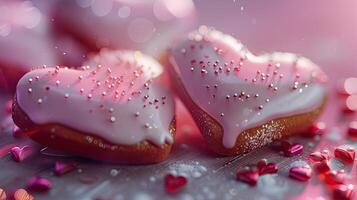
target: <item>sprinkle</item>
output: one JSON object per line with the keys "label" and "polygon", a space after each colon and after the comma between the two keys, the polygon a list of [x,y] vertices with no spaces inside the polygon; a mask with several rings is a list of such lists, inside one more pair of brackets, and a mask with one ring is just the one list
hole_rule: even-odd
{"label": "sprinkle", "polygon": [[335,149],[334,154],[336,158],[337,159],[347,164],[352,164],[354,162],[355,156],[355,152],[354,148],[350,147],[339,147]]}
{"label": "sprinkle", "polygon": [[75,162],[68,162],[56,161],[54,169],[54,172],[56,176],[60,176],[62,175],[70,172],[77,168],[78,164]]}
{"label": "sprinkle", "polygon": [[27,145],[26,145],[21,148],[16,146],[16,147],[11,148],[10,152],[13,159],[17,162],[21,162],[27,158],[31,155],[33,151],[31,146]]}
{"label": "sprinkle", "polygon": [[242,169],[237,171],[236,176],[236,180],[244,182],[252,186],[254,186],[256,185],[259,178],[259,173],[257,169],[247,167],[247,168]]}
{"label": "sprinkle", "polygon": [[110,122],[114,123],[116,120],[117,119],[113,116],[110,117]]}
{"label": "sprinkle", "polygon": [[183,176],[176,176],[171,174],[167,174],[165,177],[165,188],[166,192],[170,194],[174,194],[178,192],[184,188],[185,185],[186,187],[188,180],[187,182],[187,178]]}
{"label": "sprinkle", "polygon": [[28,88],[28,93],[32,93],[33,89],[32,91],[32,88]]}
{"label": "sprinkle", "polygon": [[40,97],[37,101],[38,104],[42,104],[43,102],[43,101]]}
{"label": "sprinkle", "polygon": [[39,176],[33,176],[29,181],[27,187],[30,191],[39,192],[47,192],[52,186],[51,182],[47,179],[43,178]]}
{"label": "sprinkle", "polygon": [[301,166],[296,166],[291,168],[290,168],[289,172],[289,176],[294,179],[300,181],[304,182],[308,181],[311,177],[312,173],[311,167],[310,166],[306,166],[300,167]]}

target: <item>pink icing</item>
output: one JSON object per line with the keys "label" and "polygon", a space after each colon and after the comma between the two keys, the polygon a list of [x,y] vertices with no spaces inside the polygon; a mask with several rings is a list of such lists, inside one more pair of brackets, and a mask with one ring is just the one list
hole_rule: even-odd
{"label": "pink icing", "polygon": [[[174,115],[174,102],[169,92],[160,85],[159,77],[162,72],[162,66],[155,60],[138,52],[126,51],[114,51],[102,50],[99,54],[90,59],[83,70],[74,70],[66,68],[46,68],[34,70],[22,77],[17,86],[17,100],[20,107],[35,124],[58,123],[74,129],[102,137],[115,144],[130,145],[146,140],[150,141],[157,145],[161,145],[166,142],[171,143],[173,139],[169,131],[169,127]],[[88,142],[92,138],[88,136]]]}
{"label": "pink icing", "polygon": [[57,64],[56,57],[53,52],[54,48],[51,43],[50,37],[48,33],[48,28],[46,19],[38,9],[32,5],[31,1],[24,1],[24,2],[4,0],[0,2],[0,63],[3,64],[19,67],[22,71],[29,71],[33,66],[52,65]]}
{"label": "pink icing", "polygon": [[143,1],[123,0],[108,0],[104,1],[100,0],[87,1],[73,0],[67,0],[63,1],[59,1],[56,10],[54,23],[58,23],[61,27],[75,33],[81,38],[94,43],[97,48],[103,47],[133,49],[139,49],[143,52],[157,57],[167,46],[172,37],[189,30],[195,21],[195,12],[194,5],[192,0],[182,0],[178,1],[166,0],[147,0]]}
{"label": "pink icing", "polygon": [[190,34],[187,39],[180,43],[173,49],[170,60],[175,70],[180,76],[186,90],[196,104],[220,123],[224,130],[223,143],[225,147],[230,148],[234,146],[236,139],[241,132],[265,123],[271,120],[303,113],[314,110],[322,104],[325,94],[325,89],[322,83],[326,81],[327,77],[317,66],[307,59],[290,53],[275,53],[268,55],[256,56],[251,53],[239,42],[232,37],[215,30],[202,26],[199,30]]}

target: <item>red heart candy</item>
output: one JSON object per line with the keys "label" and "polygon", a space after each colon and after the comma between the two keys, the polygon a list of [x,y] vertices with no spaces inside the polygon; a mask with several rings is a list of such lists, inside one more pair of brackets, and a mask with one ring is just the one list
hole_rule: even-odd
{"label": "red heart candy", "polygon": [[68,162],[56,161],[54,171],[55,175],[58,176],[62,175],[71,171],[72,171],[77,168],[78,164],[75,162]]}
{"label": "red heart candy", "polygon": [[259,175],[270,174],[276,173],[278,170],[278,166],[274,163],[267,163],[267,160],[265,159],[260,160],[257,164],[257,168],[258,168]]}
{"label": "red heart candy", "polygon": [[292,144],[288,147],[285,147],[284,150],[284,155],[288,157],[290,157],[301,154],[303,150],[303,146],[300,144],[294,143],[296,144]]}
{"label": "red heart candy", "polygon": [[341,170],[337,172],[335,171],[331,171],[326,173],[325,176],[325,182],[329,185],[334,185],[343,184],[345,180],[345,172],[342,170]]}
{"label": "red heart candy", "polygon": [[311,167],[307,166],[299,167],[301,166],[296,166],[291,168],[290,167],[289,176],[292,178],[296,180],[304,182],[307,181],[311,178],[312,172]]}
{"label": "red heart candy", "polygon": [[175,176],[171,174],[169,174],[165,176],[165,189],[167,193],[173,194],[179,192],[187,183],[188,182],[186,177],[182,176]]}
{"label": "red heart candy", "polygon": [[330,152],[327,150],[322,150],[324,151],[319,151],[311,153],[309,156],[310,161],[315,162],[320,162],[325,160],[329,160],[330,158]]}
{"label": "red heart candy", "polygon": [[327,160],[324,160],[316,164],[316,169],[318,173],[325,173],[329,171],[330,171],[330,167]]}
{"label": "red heart candy", "polygon": [[354,191],[355,189],[353,185],[351,184],[347,185],[340,185],[336,186],[333,190],[333,199],[336,200],[352,200],[354,195]]}
{"label": "red heart candy", "polygon": [[240,181],[244,182],[252,186],[254,186],[256,185],[259,178],[259,174],[258,170],[257,170],[250,168],[249,169],[245,169],[239,170],[236,174],[236,179]]}
{"label": "red heart candy", "polygon": [[31,178],[28,183],[27,188],[32,191],[37,192],[47,192],[50,188],[51,190],[52,185],[50,181],[49,180],[38,176],[35,176]]}
{"label": "red heart candy", "polygon": [[337,147],[334,152],[336,159],[337,159],[347,164],[350,164],[354,162],[355,156],[355,150],[351,147]]}
{"label": "red heart candy", "polygon": [[28,157],[32,154],[32,147],[28,145],[26,145],[21,148],[16,146],[16,147],[11,148],[10,152],[12,157],[16,162],[20,162],[27,158]]}

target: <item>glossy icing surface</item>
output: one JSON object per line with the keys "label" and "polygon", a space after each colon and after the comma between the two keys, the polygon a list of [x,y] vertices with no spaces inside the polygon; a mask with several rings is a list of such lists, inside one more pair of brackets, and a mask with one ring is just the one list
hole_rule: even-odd
{"label": "glossy icing surface", "polygon": [[48,31],[47,21],[44,15],[40,11],[40,10],[33,6],[31,2],[27,1],[22,2],[5,0],[0,2],[0,63],[18,67],[25,71],[29,71],[33,66],[52,65],[57,64],[56,57],[53,52],[55,47],[53,47]]}
{"label": "glossy icing surface", "polygon": [[166,142],[171,143],[173,139],[169,131],[169,127],[174,115],[174,102],[169,92],[160,85],[159,77],[162,72],[162,66],[153,59],[138,52],[126,51],[114,51],[102,50],[99,54],[91,58],[81,70],[75,70],[64,68],[44,68],[31,71],[21,78],[17,86],[17,100],[20,107],[35,124],[57,123],[81,131],[102,137],[115,144],[130,145],[146,140],[150,141],[157,145],[161,145]]}
{"label": "glossy icing surface", "polygon": [[323,84],[327,79],[326,75],[321,71],[319,67],[307,59],[290,53],[275,53],[268,55],[256,56],[249,52],[242,44],[232,37],[215,30],[203,26],[197,31],[189,34],[188,38],[181,41],[172,50],[170,61],[183,82],[185,88],[191,97],[194,103],[219,122],[224,131],[223,138],[223,145],[228,148],[232,148],[235,144],[236,139],[241,132],[263,124],[271,120],[312,111],[322,105],[326,92]]}

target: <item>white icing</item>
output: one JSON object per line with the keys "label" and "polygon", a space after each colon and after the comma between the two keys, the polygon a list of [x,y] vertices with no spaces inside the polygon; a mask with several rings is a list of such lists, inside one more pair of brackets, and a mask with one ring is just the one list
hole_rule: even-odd
{"label": "white icing", "polygon": [[[170,93],[163,88],[158,78],[162,72],[162,66],[153,59],[138,52],[124,51],[112,51],[102,50],[99,54],[88,61],[92,68],[84,66],[85,70],[76,70],[61,68],[46,68],[31,71],[21,78],[17,87],[17,102],[20,107],[34,123],[39,124],[55,123],[67,126],[76,130],[102,137],[115,144],[130,145],[146,140],[162,146],[165,142],[172,143],[173,139],[169,131],[169,127],[174,115],[174,103]],[[88,137],[89,143],[92,138]]]}
{"label": "white icing", "polygon": [[200,28],[200,31],[189,34],[189,39],[185,40],[174,48],[170,61],[182,80],[184,87],[195,103],[220,123],[224,130],[223,145],[228,148],[232,148],[235,144],[236,139],[241,132],[263,124],[271,120],[312,111],[321,105],[325,96],[325,89],[322,83],[327,80],[326,76],[317,66],[307,59],[288,53],[275,53],[270,55],[256,56],[251,53],[232,37],[217,31],[206,28]]}

